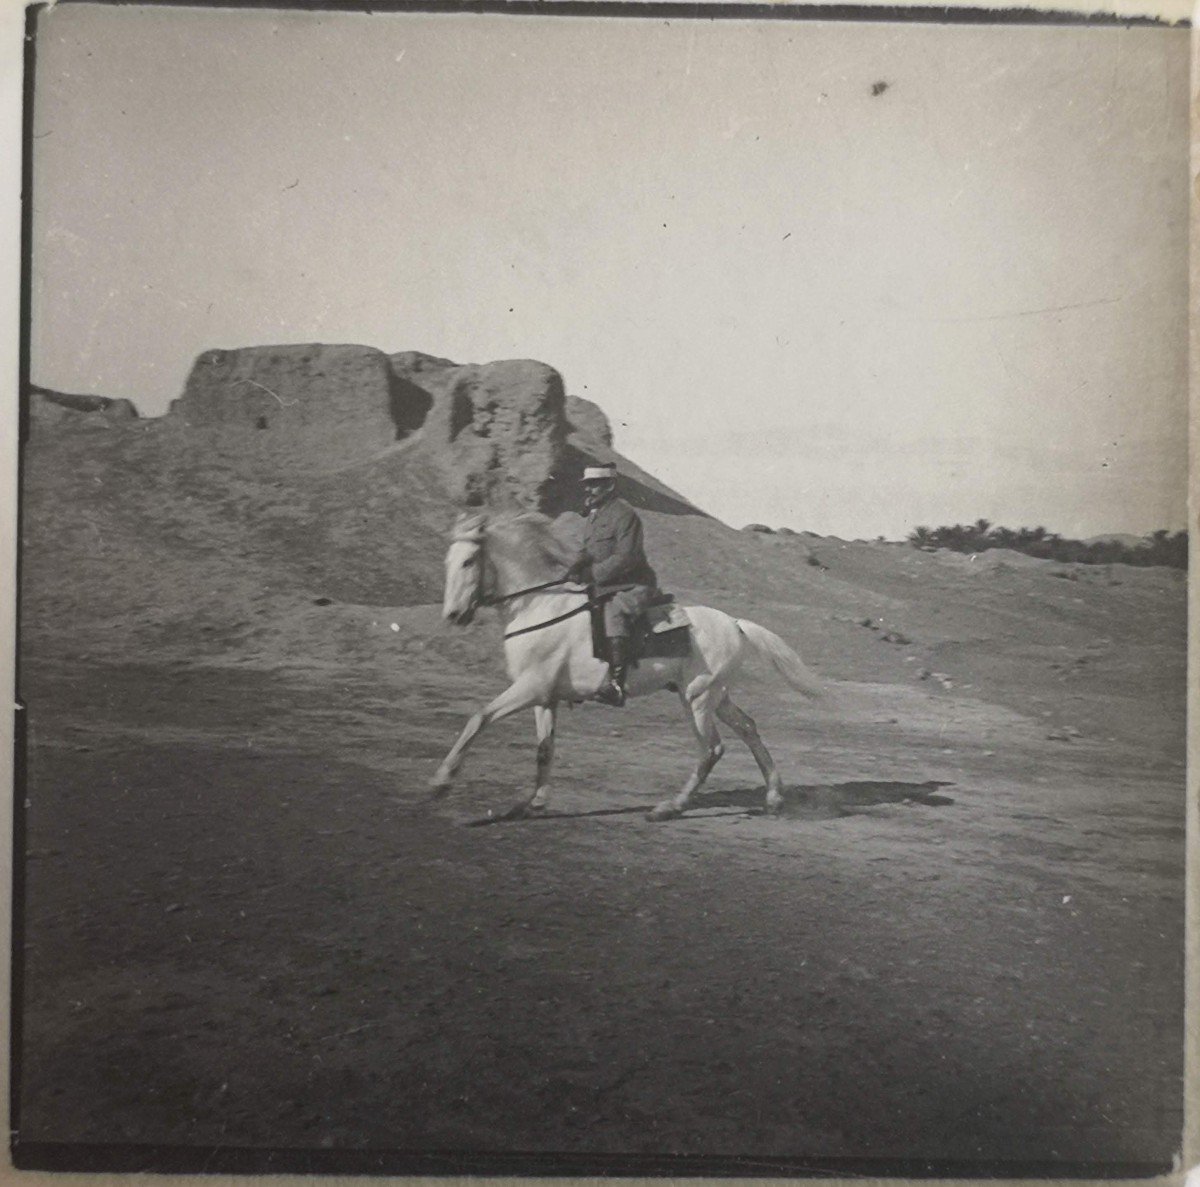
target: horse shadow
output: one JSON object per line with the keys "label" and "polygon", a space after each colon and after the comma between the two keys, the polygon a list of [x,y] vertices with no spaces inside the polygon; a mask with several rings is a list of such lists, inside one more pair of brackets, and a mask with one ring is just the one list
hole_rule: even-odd
{"label": "horse shadow", "polygon": [[[937,807],[954,805],[955,799],[938,793],[940,788],[954,785],[946,781],[931,780],[919,783],[896,781],[850,781],[837,784],[785,787],[779,818],[810,821],[833,820],[862,814],[875,807],[903,804]],[[766,816],[765,792],[762,786],[717,790],[696,795],[685,818],[728,816]],[[517,809],[464,822],[468,828],[506,823],[535,823],[623,815],[646,815],[650,806],[638,805],[571,812],[550,810],[533,815],[524,815]]]}
{"label": "horse shadow", "polygon": [[572,812],[548,810],[532,814],[524,813],[519,805],[507,811],[469,820],[464,822],[464,827],[480,827],[508,823],[535,823],[620,815],[640,815],[644,817],[650,810],[649,806],[635,806],[597,809]]}
{"label": "horse shadow", "polygon": [[[917,782],[883,780],[879,781],[848,781],[844,783],[794,786],[783,788],[783,804],[778,816],[786,819],[827,820],[857,815],[876,807],[903,804],[937,807],[954,805],[955,799],[939,793],[940,788],[953,785],[947,781],[932,780]],[[765,815],[765,793],[761,785],[756,787],[716,790],[696,795],[692,809],[741,808],[749,815]]]}

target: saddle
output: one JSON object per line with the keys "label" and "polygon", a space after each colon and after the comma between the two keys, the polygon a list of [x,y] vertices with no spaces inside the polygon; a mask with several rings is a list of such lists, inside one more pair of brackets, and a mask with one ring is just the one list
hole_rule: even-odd
{"label": "saddle", "polygon": [[[657,593],[640,619],[631,638],[630,666],[636,667],[640,660],[652,658],[679,658],[689,655],[691,621],[684,609],[675,603],[673,594]],[[611,655],[605,627],[603,602],[608,599],[601,597],[590,611],[593,651],[595,658],[611,664]]]}

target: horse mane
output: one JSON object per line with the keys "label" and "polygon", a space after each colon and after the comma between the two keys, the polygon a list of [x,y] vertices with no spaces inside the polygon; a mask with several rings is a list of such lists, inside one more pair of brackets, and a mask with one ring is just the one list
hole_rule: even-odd
{"label": "horse mane", "polygon": [[574,549],[556,534],[553,519],[532,510],[498,516],[486,525],[486,531],[493,555],[517,568],[522,580],[538,581],[562,575],[575,556]]}
{"label": "horse mane", "polygon": [[486,545],[486,552],[496,571],[502,588],[508,590],[536,584],[562,576],[576,555],[570,543],[560,538],[555,529],[555,522],[546,515],[533,511],[522,511],[490,516],[485,513],[467,513],[460,516],[452,531],[453,541]]}

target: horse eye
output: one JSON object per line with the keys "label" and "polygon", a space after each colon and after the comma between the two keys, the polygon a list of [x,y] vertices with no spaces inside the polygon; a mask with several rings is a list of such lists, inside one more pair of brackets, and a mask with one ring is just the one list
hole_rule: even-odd
{"label": "horse eye", "polygon": [[462,567],[466,568],[471,567],[475,564],[476,559],[473,555],[464,559],[462,563]]}

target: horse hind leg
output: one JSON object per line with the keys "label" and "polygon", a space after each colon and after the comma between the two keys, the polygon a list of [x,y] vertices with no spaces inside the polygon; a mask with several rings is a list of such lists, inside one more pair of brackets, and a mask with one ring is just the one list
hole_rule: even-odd
{"label": "horse hind leg", "polygon": [[697,742],[698,760],[696,768],[675,797],[661,802],[649,813],[649,820],[660,821],[676,818],[686,812],[693,796],[705,782],[712,769],[724,754],[724,747],[713,719],[714,690],[710,678],[698,687],[695,681],[680,697]]}
{"label": "horse hind leg", "polygon": [[727,695],[716,708],[716,716],[734,731],[750,750],[766,782],[766,811],[768,815],[779,815],[783,805],[782,782],[773,759],[759,735],[755,721],[739,707]]}

